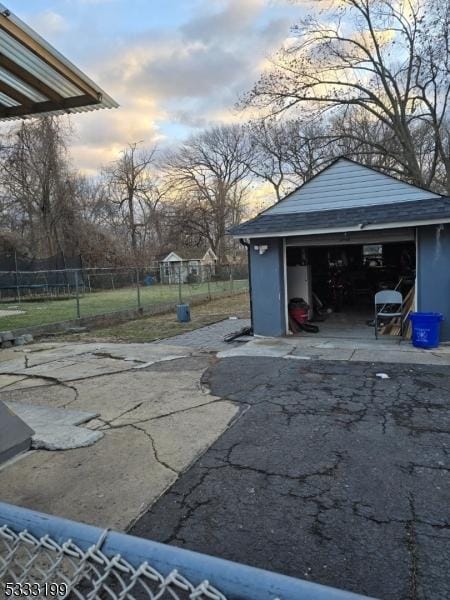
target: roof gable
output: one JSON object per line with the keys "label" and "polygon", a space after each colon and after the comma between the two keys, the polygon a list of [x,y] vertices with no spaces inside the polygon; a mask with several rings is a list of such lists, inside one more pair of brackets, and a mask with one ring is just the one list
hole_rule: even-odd
{"label": "roof gable", "polygon": [[442,196],[407,183],[348,159],[342,158],[337,160],[293,192],[280,202],[264,212],[265,215],[288,214],[355,207],[359,207],[391,204],[435,198],[441,198]]}
{"label": "roof gable", "polygon": [[179,262],[183,260],[181,257],[174,252],[172,251],[164,258],[163,259],[161,262]]}
{"label": "roof gable", "polygon": [[211,258],[213,260],[218,260],[218,258],[217,256],[211,248],[208,248],[203,257],[202,260],[206,260],[209,258]]}
{"label": "roof gable", "polygon": [[161,260],[161,262],[174,262],[194,260],[197,261],[203,261],[209,258],[217,260],[216,254],[209,248],[205,251],[206,250],[196,247],[188,247],[186,248],[178,249],[175,251],[171,251],[166,257]]}

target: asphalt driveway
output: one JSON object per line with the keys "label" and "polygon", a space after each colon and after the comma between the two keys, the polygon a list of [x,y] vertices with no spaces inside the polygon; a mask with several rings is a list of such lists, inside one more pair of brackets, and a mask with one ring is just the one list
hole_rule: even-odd
{"label": "asphalt driveway", "polygon": [[[448,367],[434,366],[288,360],[280,358],[239,357],[222,359],[203,376],[213,395],[238,403],[241,416],[136,524],[132,533],[387,600],[448,600],[450,596],[450,375]],[[388,374],[389,378],[376,377],[379,372]]]}

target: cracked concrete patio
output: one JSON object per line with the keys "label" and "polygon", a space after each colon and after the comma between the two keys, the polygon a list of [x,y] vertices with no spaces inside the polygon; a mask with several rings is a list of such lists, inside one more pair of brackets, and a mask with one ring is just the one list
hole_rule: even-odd
{"label": "cracked concrete patio", "polygon": [[[450,380],[447,366],[335,361],[297,361],[274,357],[237,357],[221,359],[203,377],[213,394],[241,404],[242,415],[132,528],[134,534],[386,600],[448,600],[450,596],[450,511]],[[378,371],[385,372],[390,378],[377,378]]]}
{"label": "cracked concrete patio", "polygon": [[83,434],[94,433],[95,437],[90,446],[61,451],[33,451],[3,466],[0,471],[0,498],[4,501],[93,524],[124,529],[167,489],[176,479],[229,425],[238,412],[238,405],[214,396],[200,382],[202,374],[209,364],[212,357],[187,348],[157,344],[52,344],[35,345],[27,348],[3,353],[0,368],[0,398],[23,415],[30,413],[53,421],[47,428],[47,434],[67,435],[60,425],[72,417],[78,423],[86,413],[91,420],[81,426]]}

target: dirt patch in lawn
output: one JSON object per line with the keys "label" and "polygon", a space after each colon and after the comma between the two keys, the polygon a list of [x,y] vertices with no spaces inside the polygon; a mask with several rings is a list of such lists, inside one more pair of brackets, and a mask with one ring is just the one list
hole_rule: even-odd
{"label": "dirt patch in lawn", "polygon": [[243,318],[248,318],[250,314],[248,292],[234,296],[216,299],[197,306],[191,307],[191,321],[187,323],[179,323],[174,312],[138,319],[115,325],[97,329],[87,332],[58,336],[58,340],[79,341],[108,341],[149,342],[172,337],[222,320],[232,316]]}

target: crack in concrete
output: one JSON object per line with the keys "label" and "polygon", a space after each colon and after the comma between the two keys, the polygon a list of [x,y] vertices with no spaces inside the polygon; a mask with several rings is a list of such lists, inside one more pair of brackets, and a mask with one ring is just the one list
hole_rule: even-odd
{"label": "crack in concrete", "polygon": [[[66,382],[62,381],[55,377],[44,375],[26,374],[28,375],[19,374],[12,372],[5,372],[1,375],[18,376],[24,375],[20,381],[27,379],[38,379],[50,382],[56,386],[60,385],[65,388],[70,389],[76,393],[73,399],[60,406],[59,408],[64,408],[73,402],[78,399],[78,391],[76,387]],[[0,395],[3,390],[4,388],[0,389]],[[18,391],[24,388],[18,388],[17,392]],[[46,387],[44,386],[35,386],[38,387]]]}
{"label": "crack in concrete", "polygon": [[188,407],[172,411],[152,417],[148,417],[134,421],[125,423],[115,423],[115,421],[121,418],[125,415],[136,410],[146,403],[148,401],[143,401],[136,406],[131,408],[110,420],[110,421],[103,420],[105,424],[110,426],[112,428],[121,428],[130,425],[138,425],[166,418],[175,415],[190,411],[219,402],[230,402],[234,404],[241,404],[245,408],[231,421],[230,425],[250,408],[250,405],[244,402],[238,402],[225,397],[212,397],[211,399],[203,403]]}
{"label": "crack in concrete", "polygon": [[63,404],[60,408],[64,408],[69,405],[78,400],[79,398],[79,392],[76,386],[71,385],[64,382],[59,382],[59,385],[68,389],[70,389],[75,392],[74,398],[71,400]]}
{"label": "crack in concrete", "polygon": [[159,456],[158,450],[157,450],[155,441],[152,435],[148,431],[134,424],[130,426],[139,431],[143,432],[148,438],[150,440],[155,459],[160,465],[169,470],[173,473],[178,476],[179,472],[172,467],[166,462],[162,460]]}
{"label": "crack in concrete", "polygon": [[416,531],[415,525],[416,519],[416,514],[413,495],[410,493],[409,500],[410,508],[412,516],[411,520],[405,525],[406,535],[406,544],[411,558],[410,581],[410,590],[411,600],[416,600],[417,596],[418,572],[418,555]]}
{"label": "crack in concrete", "polygon": [[[164,539],[164,543],[170,543],[176,540],[181,541],[179,533],[187,521],[193,516],[197,509],[210,503],[212,498],[196,502],[194,506],[189,504],[189,497],[205,482],[206,478],[214,472],[219,470],[228,469],[245,470],[258,473],[266,477],[275,477],[299,483],[304,483],[310,478],[315,476],[322,477],[333,477],[338,469],[344,457],[342,453],[335,453],[338,459],[332,465],[316,471],[295,476],[284,473],[276,473],[250,466],[241,465],[231,462],[231,455],[234,449],[239,446],[241,442],[237,442],[228,448],[225,460],[226,464],[203,467],[204,472],[196,483],[186,492],[181,496],[180,509],[187,507],[187,512],[182,515],[174,527],[172,532],[168,537]],[[317,508],[315,518],[317,524],[315,533],[321,536],[324,541],[329,538],[320,530],[323,525],[320,521],[320,516],[322,511],[329,510],[336,508],[336,500],[330,508],[318,499],[329,490],[322,490],[304,499],[311,500],[315,502]],[[170,492],[175,495],[180,495],[178,492],[172,491]],[[303,497],[292,493],[296,498]]]}
{"label": "crack in concrete", "polygon": [[[210,474],[210,469],[208,468],[200,477],[198,481],[184,494],[181,497],[180,508],[182,512],[186,506],[187,508],[187,513],[182,515],[174,527],[172,533],[162,541],[167,544],[172,542],[177,539],[181,539],[178,536],[185,523],[189,520],[198,508],[203,505],[198,503],[193,507],[189,505],[188,500],[189,496],[200,486],[201,486]],[[211,499],[208,499],[204,504],[210,503]],[[181,495],[175,492],[171,492],[177,495]]]}
{"label": "crack in concrete", "polygon": [[[21,378],[8,384],[4,385],[0,388],[0,393],[5,390],[7,391],[11,391],[8,388],[22,382],[23,381],[27,379],[27,376],[26,375],[22,376],[16,376]],[[0,378],[2,374],[0,374]],[[38,387],[40,386],[35,386]]]}
{"label": "crack in concrete", "polygon": [[[305,482],[308,478],[316,476],[319,477],[334,477],[340,466],[341,462],[345,460],[343,453],[335,451],[334,453],[337,459],[334,463],[319,470],[297,475],[292,475],[285,473],[277,473],[249,465],[245,465],[237,463],[231,461],[231,454],[239,442],[230,448],[224,461],[226,466],[240,470],[248,470],[262,475],[266,477],[279,477],[288,480],[300,482]],[[213,469],[224,468],[217,466],[209,468]]]}
{"label": "crack in concrete", "polygon": [[[132,412],[138,409],[144,404],[145,404],[145,401],[142,401],[132,407],[127,409],[112,419],[110,420],[102,419],[105,425],[107,425],[111,427],[114,427],[114,421],[119,419],[123,417],[123,416]],[[130,423],[118,424],[118,426],[122,425],[123,426],[131,425],[142,422],[146,422],[142,420],[133,422]]]}
{"label": "crack in concrete", "polygon": [[28,374],[18,373],[13,371],[9,372],[10,371],[6,372],[1,372],[0,375],[16,376],[25,378],[36,379],[40,379],[58,384],[58,383],[62,383],[57,378],[50,376],[46,375]]}
{"label": "crack in concrete", "polygon": [[[170,362],[184,358],[184,356],[173,356],[175,357],[157,359],[150,362],[133,359],[129,361],[125,359],[118,358],[116,359],[125,363],[124,368],[110,372],[94,374],[82,377],[77,377],[68,381],[85,381],[105,377],[109,377],[118,374],[135,370],[140,370],[146,366],[151,367],[162,362]],[[25,373],[15,371],[6,371],[0,373],[0,375],[7,375],[31,377],[54,381],[63,384],[65,383],[55,376]],[[25,366],[25,368],[30,369],[37,368],[54,363],[58,363],[62,360],[67,360],[71,357],[66,358],[52,359],[52,360],[32,365]],[[85,353],[76,355],[73,359],[80,357],[84,357],[96,354],[92,352],[87,352]],[[75,362],[68,364],[70,365],[64,364],[58,368],[65,368],[69,366],[75,366],[80,362],[75,360]],[[137,366],[134,366],[126,363],[137,362],[142,363]],[[188,356],[194,356],[192,353]]]}
{"label": "crack in concrete", "polygon": [[[229,430],[249,409],[251,405],[246,405],[243,402],[244,408],[240,410],[230,422],[225,430],[222,434]],[[157,500],[154,500],[142,510],[141,514],[136,517],[129,525],[128,530],[138,521],[140,517],[146,513]],[[180,522],[177,533],[169,539],[172,541],[176,540],[181,541],[185,541],[178,534],[184,524]],[[197,503],[196,506],[189,510],[189,515],[184,519],[186,520],[204,503]],[[206,452],[214,450],[210,447],[206,447],[199,455],[194,458],[198,461]],[[226,401],[235,403],[228,398],[216,398],[211,402],[221,402]],[[191,463],[184,469],[177,473],[178,477],[188,470],[191,466]],[[188,493],[182,496],[187,500],[189,494],[194,491],[194,487],[198,486],[194,486]],[[183,412],[186,410],[194,410],[200,406],[185,409],[176,412]],[[118,425],[111,428],[120,428],[125,427],[128,425]],[[175,491],[171,489],[169,493],[176,495],[180,495]],[[208,470],[204,475],[208,476]],[[209,499],[205,504],[210,503]],[[162,416],[156,418],[163,418]],[[199,482],[199,485],[203,482]]]}
{"label": "crack in concrete", "polygon": [[143,424],[161,419],[172,416],[177,414],[186,412],[194,410],[211,404],[217,402],[223,401],[222,399],[218,398],[204,403],[182,409],[159,415],[152,417],[148,417],[134,421],[123,423],[115,423],[115,421],[121,418],[126,414],[138,409],[142,405],[146,403],[146,401],[139,403],[139,405],[127,410],[116,417],[108,421],[103,419],[103,422],[111,428],[117,428],[117,429],[129,426]]}
{"label": "crack in concrete", "polygon": [[121,356],[116,356],[111,353],[107,352],[97,351],[93,351],[92,355],[99,358],[107,358],[124,362],[135,362],[139,363],[144,364],[147,362],[137,358],[125,358]]}
{"label": "crack in concrete", "polygon": [[450,467],[447,467],[442,464],[438,464],[437,466],[421,464],[419,463],[409,462],[407,466],[403,465],[397,465],[399,469],[404,471],[411,475],[415,474],[414,473],[415,469],[425,469],[446,472],[450,472]]}
{"label": "crack in concrete", "polygon": [[422,525],[440,530],[450,530],[450,523],[434,523],[418,517],[415,510],[413,512],[414,505],[411,500],[411,495],[408,501],[412,517],[407,519],[402,519],[391,517],[387,519],[378,518],[373,515],[363,514],[359,511],[359,507],[372,508],[371,506],[360,501],[352,501],[352,511],[355,516],[366,520],[377,525],[384,526],[382,525],[398,524],[407,527],[412,522],[419,525]]}

